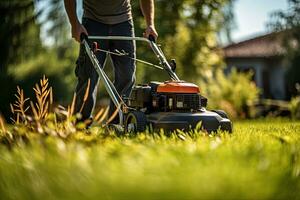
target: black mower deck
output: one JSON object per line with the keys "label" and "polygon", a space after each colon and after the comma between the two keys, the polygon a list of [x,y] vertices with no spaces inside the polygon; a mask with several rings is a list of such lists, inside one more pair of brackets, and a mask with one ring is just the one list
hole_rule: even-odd
{"label": "black mower deck", "polygon": [[208,132],[216,132],[217,130],[228,131],[230,134],[232,131],[232,122],[228,118],[224,118],[215,112],[204,110],[195,113],[187,112],[157,112],[146,115],[148,123],[152,125],[154,129],[163,129],[169,131],[178,129],[183,130],[188,130],[196,128],[197,124],[201,122],[201,128],[205,129]]}

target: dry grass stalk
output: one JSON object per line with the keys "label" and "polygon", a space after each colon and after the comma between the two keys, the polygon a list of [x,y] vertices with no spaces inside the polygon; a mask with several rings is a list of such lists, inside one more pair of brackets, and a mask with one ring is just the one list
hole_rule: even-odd
{"label": "dry grass stalk", "polygon": [[98,121],[97,119],[97,123],[99,123],[99,124],[103,122],[107,116],[108,115],[109,107],[108,105],[107,107],[102,115]]}
{"label": "dry grass stalk", "polygon": [[11,111],[16,117],[16,119],[12,119],[12,120],[14,123],[18,123],[22,122],[27,123],[26,111],[27,112],[29,108],[30,107],[25,105],[26,103],[29,99],[24,97],[24,92],[22,88],[21,90],[19,86],[17,86],[17,92],[15,95],[15,97],[18,99],[12,104],[10,104]]}
{"label": "dry grass stalk", "polygon": [[37,83],[33,89],[35,92],[35,94],[37,101],[35,104],[32,102],[30,102],[33,113],[36,120],[41,120],[46,118],[49,112],[51,106],[53,102],[53,100],[52,87],[48,87],[49,83],[47,77],[46,79],[45,74],[42,79],[40,81],[40,85],[38,84]]}
{"label": "dry grass stalk", "polygon": [[[35,125],[28,128],[34,128],[38,133],[45,134],[57,135],[61,137],[65,137],[71,133],[75,133],[76,128],[70,120],[75,119],[72,117],[75,111],[76,97],[75,93],[73,97],[72,103],[67,109],[61,106],[54,109],[55,127],[51,126],[50,128],[46,123],[44,123],[50,111],[53,104],[53,92],[52,87],[49,86],[49,81],[44,75],[43,77],[33,88],[37,102],[29,101],[29,106],[25,107],[25,105],[29,98],[25,98],[23,90],[17,87],[17,91],[16,95],[15,95],[17,99],[14,103],[10,105],[11,110],[15,117],[16,118],[12,120],[16,123],[24,123],[24,119],[29,121],[25,123],[31,122],[33,123],[29,125]],[[105,119],[108,113],[108,106],[104,112],[104,108],[98,113],[97,118],[100,123]],[[89,96],[90,92],[90,80],[88,80],[86,89],[83,101],[81,112]],[[66,118],[61,124],[57,124],[56,118],[56,114],[63,114]],[[0,118],[0,130],[6,131],[5,123],[1,115]],[[32,116],[26,115],[26,111],[31,108],[32,112]],[[53,120],[52,116],[49,120]],[[31,119],[34,118],[34,121]]]}
{"label": "dry grass stalk", "polygon": [[37,112],[33,102],[31,100],[30,102],[31,108],[33,112],[34,117],[37,121],[39,119],[38,112]]}
{"label": "dry grass stalk", "polygon": [[0,127],[3,133],[6,133],[7,131],[5,124],[5,121],[2,115],[0,113]]}
{"label": "dry grass stalk", "polygon": [[90,79],[88,79],[87,87],[85,93],[82,106],[81,107],[79,112],[81,113],[88,98],[90,90]]}
{"label": "dry grass stalk", "polygon": [[19,124],[20,122],[20,115],[21,114],[17,113],[17,118],[16,123]]}
{"label": "dry grass stalk", "polygon": [[52,87],[50,87],[50,91],[49,100],[50,106],[50,110],[52,110],[53,100],[53,91]]}
{"label": "dry grass stalk", "polygon": [[71,108],[69,104],[67,107],[67,119],[70,119],[71,115]]}
{"label": "dry grass stalk", "polygon": [[104,108],[100,108],[100,109],[97,113],[94,118],[95,121],[98,121],[100,117],[101,117],[104,112]]}
{"label": "dry grass stalk", "polygon": [[70,109],[68,113],[68,117],[70,117],[74,114],[75,106],[76,96],[76,92],[73,96],[73,97]]}
{"label": "dry grass stalk", "polygon": [[114,121],[114,118],[118,115],[120,107],[121,106],[118,106],[113,113],[106,122],[105,125],[109,124],[113,119]]}

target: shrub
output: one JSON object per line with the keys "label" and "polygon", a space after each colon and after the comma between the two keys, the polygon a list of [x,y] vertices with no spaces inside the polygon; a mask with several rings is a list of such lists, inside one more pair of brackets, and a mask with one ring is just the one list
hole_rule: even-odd
{"label": "shrub", "polygon": [[241,117],[251,117],[252,115],[251,110],[249,110],[249,105],[251,105],[258,99],[259,91],[255,84],[251,80],[252,73],[239,73],[235,70],[232,70],[231,73],[226,76],[221,70],[217,70],[214,75],[208,75],[205,79],[200,82],[202,92],[209,100],[208,104],[209,108],[214,109],[220,109],[224,110],[228,113],[230,117],[234,118]]}
{"label": "shrub", "polygon": [[293,118],[300,119],[300,96],[295,96],[297,97],[293,97],[290,102],[289,105],[289,109],[291,113],[292,117]]}

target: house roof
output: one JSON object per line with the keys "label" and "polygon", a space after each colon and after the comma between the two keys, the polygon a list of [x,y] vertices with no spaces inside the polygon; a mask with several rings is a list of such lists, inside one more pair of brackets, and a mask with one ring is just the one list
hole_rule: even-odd
{"label": "house roof", "polygon": [[231,44],[223,48],[224,56],[226,58],[266,58],[271,57],[280,56],[284,54],[284,50],[282,46],[281,45],[280,38],[281,32],[274,32],[276,33],[271,33],[243,41],[236,43]]}

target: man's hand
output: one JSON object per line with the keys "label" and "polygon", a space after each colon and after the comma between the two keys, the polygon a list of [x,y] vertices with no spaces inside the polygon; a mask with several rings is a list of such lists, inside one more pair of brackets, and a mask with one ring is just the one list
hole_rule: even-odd
{"label": "man's hand", "polygon": [[82,33],[83,33],[87,35],[88,35],[87,31],[83,25],[79,23],[75,23],[77,24],[74,26],[72,26],[72,38],[74,38],[77,42],[81,42],[80,39],[81,32]]}
{"label": "man's hand", "polygon": [[74,0],[64,0],[64,3],[67,14],[72,28],[71,27],[72,36],[76,41],[80,42],[80,37],[81,33],[86,33],[84,34],[88,35],[87,31],[84,26],[80,23],[76,14],[76,1]]}
{"label": "man's hand", "polygon": [[157,32],[154,25],[154,0],[140,0],[140,6],[143,14],[146,21],[147,27],[143,35],[145,36],[143,37],[149,38],[149,35],[152,35],[155,39],[156,40],[158,36]]}
{"label": "man's hand", "polygon": [[155,39],[156,40],[158,36],[158,34],[154,26],[153,25],[149,25],[151,26],[148,26],[143,34],[143,35],[145,38],[149,38],[149,35],[152,35]]}

